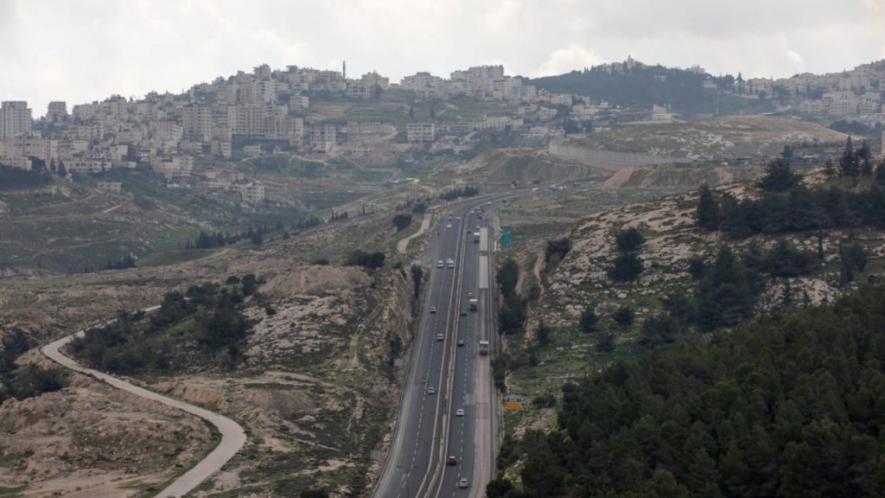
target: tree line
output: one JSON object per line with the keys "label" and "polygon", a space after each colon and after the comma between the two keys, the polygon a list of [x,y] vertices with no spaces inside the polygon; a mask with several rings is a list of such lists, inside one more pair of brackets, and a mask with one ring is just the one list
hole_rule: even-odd
{"label": "tree line", "polygon": [[65,372],[56,367],[46,368],[32,363],[22,366],[17,365],[16,360],[22,355],[34,347],[35,343],[25,332],[19,329],[12,329],[0,340],[0,403],[10,398],[23,399],[61,389],[64,385],[66,378]]}
{"label": "tree line", "polygon": [[250,326],[242,311],[242,304],[246,296],[254,295],[260,282],[252,273],[241,278],[231,277],[223,284],[210,283],[192,286],[184,293],[173,291],[166,294],[159,309],[148,315],[142,312],[120,312],[114,322],[89,330],[71,343],[70,350],[77,358],[90,367],[118,374],[131,374],[147,371],[166,372],[184,369],[196,363],[216,362],[219,355],[232,367],[241,359],[241,347]]}
{"label": "tree line", "polygon": [[731,333],[716,334],[710,342],[688,334],[675,343],[614,364],[579,381],[563,385],[557,428],[548,434],[529,429],[521,439],[506,438],[498,459],[502,473],[518,462],[517,480],[495,479],[487,487],[488,498],[593,497],[742,497],[746,496],[803,497],[882,496],[885,492],[885,439],[885,315],[885,287],[867,287],[831,306],[795,311],[746,323]]}
{"label": "tree line", "polygon": [[479,189],[474,186],[465,186],[463,187],[459,187],[448,190],[440,194],[439,198],[446,201],[451,201],[461,197],[471,197],[475,196],[479,194]]}

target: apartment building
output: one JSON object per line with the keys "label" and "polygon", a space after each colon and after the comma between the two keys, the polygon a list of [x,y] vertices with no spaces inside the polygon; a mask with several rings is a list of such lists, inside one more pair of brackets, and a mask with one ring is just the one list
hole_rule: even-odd
{"label": "apartment building", "polygon": [[210,106],[192,104],[184,108],[182,116],[184,138],[202,143],[207,143],[212,139],[213,129],[213,112]]}
{"label": "apartment building", "polygon": [[435,138],[435,127],[434,123],[426,122],[418,122],[414,123],[408,123],[406,126],[406,131],[407,141],[410,143],[426,143],[433,142]]}
{"label": "apartment building", "polygon": [[4,139],[16,137],[30,132],[32,128],[32,114],[25,101],[5,101],[0,104],[0,139]]}
{"label": "apartment building", "polygon": [[66,102],[62,101],[53,101],[48,104],[48,108],[46,116],[46,120],[51,123],[56,124],[64,122],[68,117]]}

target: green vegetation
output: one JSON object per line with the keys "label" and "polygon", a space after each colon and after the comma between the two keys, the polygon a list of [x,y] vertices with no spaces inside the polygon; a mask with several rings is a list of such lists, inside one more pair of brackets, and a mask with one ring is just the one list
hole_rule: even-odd
{"label": "green vegetation", "polygon": [[252,274],[223,285],[209,283],[189,288],[185,296],[176,291],[166,294],[160,308],[151,314],[120,312],[116,320],[104,326],[89,330],[83,336],[72,341],[69,350],[89,367],[120,374],[130,374],[146,372],[167,373],[199,366],[224,364],[231,368],[240,360],[240,348],[250,326],[241,311],[243,298],[255,293],[259,281]]}
{"label": "green vegetation", "polygon": [[16,363],[16,359],[34,346],[33,341],[22,331],[18,329],[13,329],[3,337],[0,352],[0,403],[9,398],[24,399],[63,388],[66,377],[64,372],[57,368],[44,368],[33,364],[29,364],[19,367]]}
{"label": "green vegetation", "polygon": [[12,190],[31,189],[41,187],[52,183],[52,177],[49,172],[44,169],[37,169],[25,170],[0,164],[0,190]]}
{"label": "green vegetation", "polygon": [[582,332],[587,333],[591,333],[597,331],[599,319],[593,309],[587,306],[582,313],[579,319],[579,326]]}
{"label": "green vegetation", "polygon": [[572,247],[572,243],[568,236],[554,240],[548,240],[545,250],[545,262],[550,266],[554,266],[560,262],[568,253]]}
{"label": "green vegetation", "polygon": [[360,250],[355,250],[349,255],[345,264],[348,266],[360,266],[369,269],[377,269],[384,266],[385,256],[384,252],[367,252]]}
{"label": "green vegetation", "polygon": [[503,298],[499,311],[499,325],[500,333],[504,335],[514,334],[521,331],[525,322],[527,310],[527,305],[526,300],[519,295],[516,288],[519,278],[519,265],[512,259],[508,258],[503,264],[497,275],[497,279],[500,287],[501,294]]}
{"label": "green vegetation", "polygon": [[674,111],[691,114],[718,111],[724,114],[742,111],[762,111],[770,107],[770,103],[756,99],[748,99],[726,94],[720,95],[712,91],[704,91],[702,87],[706,75],[682,69],[673,69],[660,66],[645,66],[641,65],[629,68],[625,66],[619,71],[608,71],[606,67],[600,67],[553,76],[534,79],[530,83],[554,93],[568,93],[588,96],[595,100],[604,100],[619,106],[637,108],[651,108],[653,104],[670,103]]}
{"label": "green vegetation", "polygon": [[[699,196],[697,216],[698,226],[706,230],[718,230],[731,237],[740,238],[760,233],[771,234],[838,228],[860,228],[864,227],[885,228],[885,190],[877,188],[871,181],[870,188],[850,190],[831,185],[809,189],[800,184],[795,185],[785,191],[766,191],[757,199],[738,200],[729,193],[722,194],[715,208],[710,204],[710,195],[702,188]],[[718,211],[718,220],[713,224],[712,215]]]}
{"label": "green vegetation", "polygon": [[621,253],[627,253],[639,251],[640,247],[645,241],[644,236],[635,228],[628,228],[617,233],[615,239],[617,250]]}
{"label": "green vegetation", "polygon": [[715,200],[711,191],[708,186],[705,184],[700,187],[698,204],[696,213],[697,223],[699,227],[705,230],[712,231],[717,230],[719,223],[719,212],[718,205]]}
{"label": "green vegetation", "polygon": [[794,187],[799,183],[799,179],[792,171],[787,152],[790,148],[786,147],[784,157],[773,160],[766,167],[766,175],[762,178],[760,186],[764,191],[773,192],[780,192],[787,191]]}
{"label": "green vegetation", "polygon": [[803,497],[880,496],[884,493],[885,445],[882,440],[885,378],[885,287],[867,287],[833,306],[804,310],[759,320],[714,336],[709,342],[685,333],[682,340],[628,360],[619,360],[602,372],[563,386],[558,428],[548,434],[529,429],[519,441],[508,437],[498,459],[502,474],[516,464],[517,482],[498,478],[487,486],[488,498],[593,497],[613,496],[636,497],[735,497],[748,496]]}
{"label": "green vegetation", "polygon": [[392,220],[393,225],[396,227],[397,231],[402,231],[410,225],[412,221],[412,216],[407,214],[400,214],[395,214]]}
{"label": "green vegetation", "polygon": [[456,199],[460,197],[471,197],[475,196],[479,194],[479,188],[472,186],[466,186],[449,190],[440,194],[439,198],[446,201],[451,201]]}
{"label": "green vegetation", "polygon": [[638,251],[645,240],[641,233],[635,228],[629,228],[618,232],[615,236],[616,244],[616,248],[619,253],[608,272],[609,279],[619,282],[623,282],[635,280],[642,272],[644,268],[643,262],[638,255]]}

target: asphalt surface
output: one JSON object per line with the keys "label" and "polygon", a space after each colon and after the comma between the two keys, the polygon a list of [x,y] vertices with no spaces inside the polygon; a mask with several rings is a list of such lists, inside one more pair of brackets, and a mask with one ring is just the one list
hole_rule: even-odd
{"label": "asphalt surface", "polygon": [[[441,216],[437,232],[433,233],[425,257],[432,266],[416,340],[413,348],[396,428],[387,461],[373,493],[378,498],[411,498],[421,496],[476,496],[489,479],[493,449],[490,410],[491,382],[488,356],[478,356],[479,335],[488,333],[489,313],[495,312],[490,296],[495,286],[479,290],[479,244],[474,242],[473,233],[478,225],[487,226],[471,209],[482,203],[477,201],[455,207]],[[480,304],[478,311],[469,311],[468,291],[479,298]],[[454,269],[436,267],[440,259],[445,264],[450,257],[456,264]],[[464,476],[470,483],[470,488],[462,489],[455,485]],[[457,465],[446,465],[447,456],[456,457]],[[464,416],[455,416],[458,409],[464,409]],[[459,339],[464,341],[464,347],[456,346]],[[442,340],[437,340],[437,334],[442,334]],[[462,307],[467,315],[461,316]]]}
{"label": "asphalt surface", "polygon": [[61,349],[83,332],[78,332],[48,344],[42,348],[43,354],[64,367],[95,378],[112,386],[140,397],[161,403],[197,416],[216,427],[222,438],[218,445],[203,459],[185,473],[177,478],[155,497],[160,498],[174,498],[184,496],[220,469],[239,451],[246,441],[246,436],[242,427],[231,419],[188,403],[164,396],[129,383],[121,379],[96,370],[83,367],[72,359],[62,353]]}

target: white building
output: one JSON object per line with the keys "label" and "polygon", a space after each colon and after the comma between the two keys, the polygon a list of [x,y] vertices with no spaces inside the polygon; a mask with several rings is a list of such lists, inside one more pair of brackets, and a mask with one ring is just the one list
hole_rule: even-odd
{"label": "white building", "polygon": [[411,143],[420,143],[433,142],[435,138],[435,127],[434,123],[424,122],[419,122],[415,123],[408,123],[406,126],[406,131],[407,141]]}
{"label": "white building", "polygon": [[183,113],[183,132],[185,138],[202,143],[207,143],[212,139],[213,127],[213,113],[211,108],[207,106],[194,104],[184,108]]}
{"label": "white building", "polygon": [[65,101],[53,101],[48,104],[48,108],[46,116],[47,121],[51,123],[59,123],[63,122],[67,119],[68,115]]}
{"label": "white building", "polygon": [[29,133],[32,128],[32,114],[25,101],[4,101],[0,106],[0,139],[6,139]]}
{"label": "white building", "polygon": [[258,181],[244,184],[238,184],[232,185],[232,189],[240,194],[241,200],[243,203],[250,204],[258,204],[264,201],[266,197],[265,186]]}

